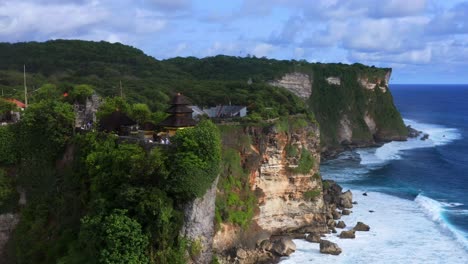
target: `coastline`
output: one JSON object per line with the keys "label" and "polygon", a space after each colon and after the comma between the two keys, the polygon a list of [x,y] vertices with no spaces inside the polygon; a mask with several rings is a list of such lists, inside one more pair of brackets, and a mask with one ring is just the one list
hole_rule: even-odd
{"label": "coastline", "polygon": [[[358,203],[350,210],[354,212],[350,215],[344,215],[341,219],[348,225],[342,230],[337,228],[338,234],[327,234],[325,239],[335,243],[344,251],[338,256],[319,253],[319,243],[311,243],[304,240],[296,239],[297,251],[290,256],[281,258],[280,263],[284,264],[301,263],[313,263],[321,261],[328,263],[446,263],[463,263],[467,256],[467,252],[460,243],[456,241],[450,232],[430,219],[424,209],[419,206],[417,202],[377,192],[367,192],[367,196],[361,195],[365,192],[361,190],[351,190],[354,194],[353,199]],[[370,226],[370,231],[364,232],[356,231],[356,239],[340,239],[337,235],[343,230],[352,229],[359,220]]]}
{"label": "coastline", "polygon": [[[405,142],[394,141],[377,148],[359,149],[341,156],[334,160],[329,160],[332,164],[324,174],[330,179],[337,180],[339,185],[343,187],[343,192],[350,187],[353,194],[353,200],[358,203],[351,209],[352,215],[343,215],[341,219],[348,226],[343,229],[337,229],[338,234],[327,234],[325,239],[338,244],[344,252],[337,256],[323,254],[319,253],[319,244],[310,243],[304,240],[294,240],[297,246],[297,251],[289,257],[281,259],[280,263],[286,264],[295,263],[313,263],[317,262],[338,263],[464,263],[468,256],[468,242],[463,232],[447,223],[444,214],[448,207],[464,206],[460,203],[446,203],[438,201],[424,195],[420,190],[412,196],[396,196],[384,193],[377,189],[369,189],[356,183],[369,176],[369,171],[378,170],[393,160],[403,159],[405,150],[436,147],[445,145],[462,138],[459,130],[432,124],[420,123],[411,120],[405,119],[405,123],[430,135],[429,140],[411,139]],[[348,230],[353,228],[358,220],[370,226],[370,232],[356,232],[356,239],[340,239],[337,235],[343,230]],[[350,159],[355,166],[349,167],[343,167],[343,163],[349,165]]]}

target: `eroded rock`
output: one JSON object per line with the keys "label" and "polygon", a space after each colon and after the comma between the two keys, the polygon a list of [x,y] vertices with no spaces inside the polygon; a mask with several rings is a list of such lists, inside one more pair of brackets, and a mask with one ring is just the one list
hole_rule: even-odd
{"label": "eroded rock", "polygon": [[370,229],[370,227],[368,225],[361,222],[357,222],[356,226],[353,229],[353,230],[358,231],[369,231]]}
{"label": "eroded rock", "polygon": [[296,248],[296,246],[294,242],[289,238],[281,238],[273,243],[272,250],[275,253],[281,256],[288,256],[295,252]]}
{"label": "eroded rock", "polygon": [[339,221],[336,225],[337,228],[345,228],[346,226],[347,225],[343,222],[345,221]]}
{"label": "eroded rock", "polygon": [[349,230],[345,231],[342,231],[339,236],[340,238],[345,239],[354,239],[355,237],[355,230]]}
{"label": "eroded rock", "polygon": [[320,253],[335,255],[337,255],[341,254],[342,250],[337,244],[326,240],[320,240]]}

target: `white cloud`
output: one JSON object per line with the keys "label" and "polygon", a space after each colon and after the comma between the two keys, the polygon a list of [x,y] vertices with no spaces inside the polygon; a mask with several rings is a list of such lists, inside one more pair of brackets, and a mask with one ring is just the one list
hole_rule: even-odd
{"label": "white cloud", "polygon": [[0,25],[0,40],[10,41],[19,40],[30,38],[48,38],[53,35],[65,36],[75,34],[84,28],[101,22],[109,18],[110,14],[105,10],[90,4],[83,5],[69,4],[55,4],[43,5],[27,2],[18,3],[17,1],[6,1],[0,4],[0,17],[2,17]]}
{"label": "white cloud", "polygon": [[275,50],[275,48],[273,45],[265,43],[260,43],[255,46],[252,51],[252,54],[258,57],[262,57],[267,56]]}
{"label": "white cloud", "polygon": [[359,61],[365,63],[371,64],[378,63],[385,63],[416,64],[427,64],[432,62],[432,49],[428,47],[420,50],[414,50],[404,51],[400,53],[396,54],[392,54],[380,52],[368,52],[350,51],[350,58],[354,61]]}

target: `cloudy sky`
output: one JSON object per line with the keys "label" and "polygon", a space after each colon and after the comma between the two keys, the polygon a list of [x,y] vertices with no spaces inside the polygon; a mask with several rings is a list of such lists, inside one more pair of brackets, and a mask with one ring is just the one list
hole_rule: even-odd
{"label": "cloudy sky", "polygon": [[304,59],[311,62],[336,62],[351,63],[358,62],[370,65],[394,68],[392,83],[468,83],[468,1],[445,0],[225,0],[23,0],[0,0],[0,42],[41,41],[52,39],[68,39],[103,40],[131,45],[158,59],[163,59],[178,56],[190,56],[203,57],[221,54],[240,56],[254,55],[280,59]]}

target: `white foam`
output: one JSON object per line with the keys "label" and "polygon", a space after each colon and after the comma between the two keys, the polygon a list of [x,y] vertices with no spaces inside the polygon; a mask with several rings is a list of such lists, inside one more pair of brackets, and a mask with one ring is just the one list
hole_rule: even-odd
{"label": "white foam", "polygon": [[[439,224],[441,228],[442,228],[452,236],[457,239],[460,244],[468,250],[468,241],[465,234],[453,227],[452,225],[448,224],[444,217],[444,213],[448,212],[445,208],[450,208],[455,206],[462,205],[461,203],[448,203],[440,202],[425,196],[420,193],[415,199],[415,201],[424,211],[428,217]],[[449,212],[452,214],[463,214],[467,212],[467,210],[450,210]]]}
{"label": "white foam", "polygon": [[[363,191],[354,190],[353,195],[358,204],[352,209],[353,213],[348,216],[343,216],[342,220],[348,225],[345,229],[352,229],[358,220],[367,223],[371,228],[369,232],[356,232],[356,239],[339,239],[336,234],[328,234],[326,239],[336,243],[342,248],[343,252],[338,257],[319,253],[319,244],[307,242],[303,240],[294,240],[298,250],[289,257],[282,260],[281,264],[304,263],[439,263],[465,263],[468,258],[468,253],[450,234],[446,234],[436,222],[430,220],[426,211],[419,204],[424,204],[435,213],[440,212],[440,206],[422,197],[418,198],[418,202],[399,198],[381,193],[367,192],[368,196],[361,195]],[[375,211],[371,214],[369,210]],[[342,229],[337,229],[339,233]]]}
{"label": "white foam", "polygon": [[402,151],[413,149],[435,147],[445,145],[462,138],[460,132],[455,128],[449,128],[433,124],[420,123],[409,119],[404,119],[405,124],[409,125],[415,129],[429,135],[428,140],[422,140],[419,138],[411,138],[404,142],[397,141],[389,142],[378,148],[361,149],[356,151],[360,156],[362,165],[367,165],[370,167],[380,166],[392,160],[396,160],[401,159]]}

